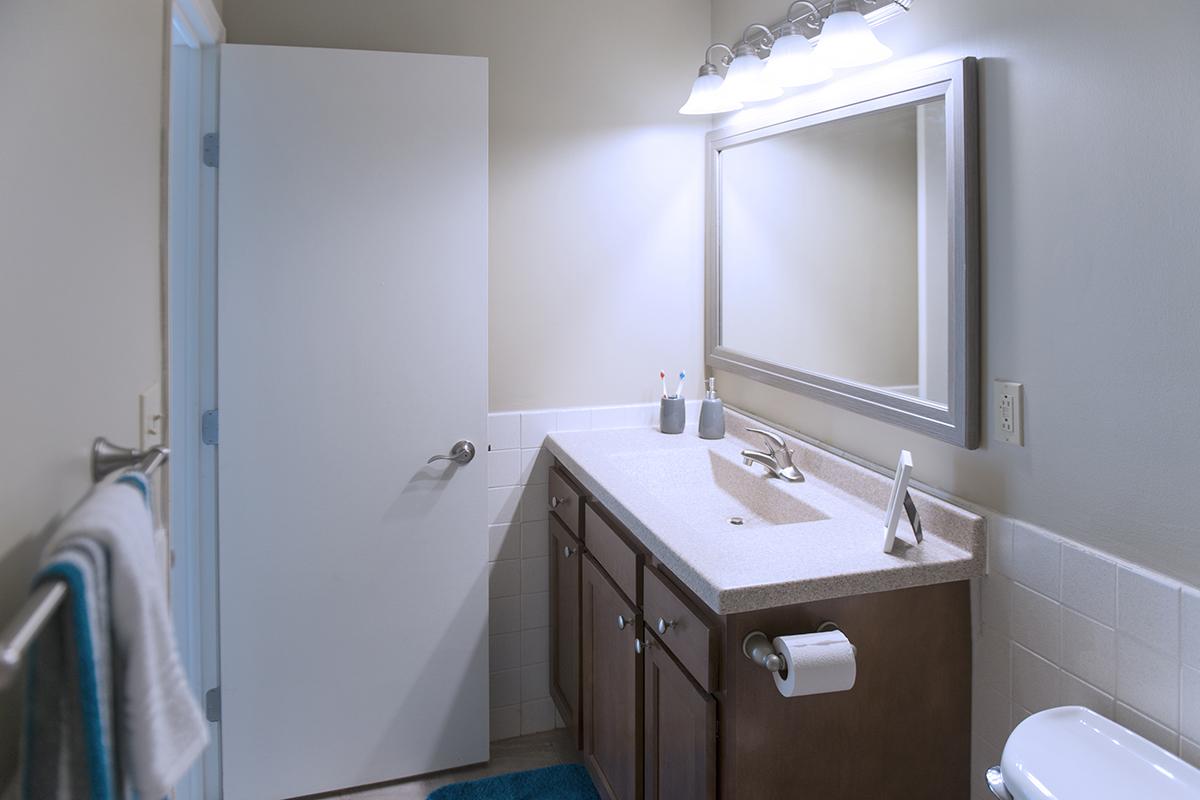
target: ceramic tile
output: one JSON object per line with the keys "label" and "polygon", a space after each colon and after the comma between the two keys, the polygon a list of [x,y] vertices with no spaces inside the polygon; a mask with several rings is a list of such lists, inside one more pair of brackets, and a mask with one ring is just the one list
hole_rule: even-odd
{"label": "ceramic tile", "polygon": [[509,524],[519,520],[519,516],[522,493],[522,487],[512,486],[513,487],[488,488],[488,518],[489,524]]}
{"label": "ceramic tile", "polygon": [[1011,628],[1012,638],[1016,641],[1045,658],[1055,663],[1059,662],[1061,651],[1060,605],[1054,601],[1018,584],[1012,586]]}
{"label": "ceramic tile", "polygon": [[1181,738],[1179,756],[1186,762],[1199,769],[1200,769],[1200,745],[1186,738]]}
{"label": "ceramic tile", "polygon": [[1110,719],[1114,717],[1114,698],[1096,687],[1081,680],[1068,672],[1060,671],[1059,701],[1060,705],[1076,705],[1085,707]]}
{"label": "ceramic tile", "polygon": [[993,574],[980,579],[982,614],[983,623],[990,626],[999,631],[1006,633],[1010,632],[1012,582],[1007,578],[998,574]]}
{"label": "ceramic tile", "polygon": [[971,791],[970,800],[995,800],[994,796],[987,787],[983,777],[988,769],[999,764],[1002,753],[1002,747],[983,740],[977,737],[973,737],[971,751]]}
{"label": "ceramic tile", "polygon": [[1010,702],[1007,695],[990,689],[980,688],[973,692],[972,722],[974,735],[990,743],[1002,746],[1006,741],[1011,730],[1010,719]]}
{"label": "ceramic tile", "polygon": [[537,411],[535,412],[522,412],[521,417],[521,433],[520,448],[536,448],[541,447],[547,434],[556,430],[558,411]]}
{"label": "ceramic tile", "polygon": [[488,473],[488,487],[498,487],[516,485],[521,482],[521,450],[494,450],[487,453]]}
{"label": "ceramic tile", "polygon": [[1183,587],[1181,598],[1181,657],[1183,662],[1191,666],[1200,668],[1200,590],[1189,587]]}
{"label": "ceramic tile", "polygon": [[1171,753],[1178,753],[1179,741],[1179,735],[1174,731],[1147,717],[1136,710],[1118,701],[1116,705],[1116,722],[1129,729]]}
{"label": "ceramic tile", "polygon": [[491,635],[489,643],[490,668],[495,671],[518,668],[521,664],[522,647],[521,634],[517,633]]}
{"label": "ceramic tile", "polygon": [[526,484],[543,484],[548,482],[549,470],[554,460],[553,454],[544,447],[525,449],[521,451],[522,465],[522,472],[521,483]]}
{"label": "ceramic tile", "polygon": [[1060,595],[1060,578],[1061,548],[1058,540],[1046,532],[1022,522],[1015,522],[1013,528],[1013,577],[1019,582],[1056,601]]}
{"label": "ceramic tile", "polygon": [[549,590],[549,560],[547,556],[541,556],[521,559],[521,585],[520,590],[522,595],[544,592]]}
{"label": "ceramic tile", "polygon": [[1131,635],[1171,656],[1179,656],[1180,616],[1180,587],[1156,576],[1121,566],[1118,576],[1118,629],[1123,633]]}
{"label": "ceramic tile", "polygon": [[492,450],[514,449],[521,447],[521,414],[516,412],[489,414],[488,423],[488,447]]}
{"label": "ceramic tile", "polygon": [[523,702],[521,706],[521,734],[526,735],[554,729],[554,707],[552,701],[547,697],[545,698]]}
{"label": "ceramic tile", "polygon": [[1117,590],[1117,566],[1112,562],[1082,548],[1064,543],[1062,550],[1062,602],[1074,610],[1110,627],[1116,627]]}
{"label": "ceramic tile", "polygon": [[489,603],[489,632],[494,635],[506,633],[520,632],[522,625],[522,596],[513,596],[490,598]]}
{"label": "ceramic tile", "polygon": [[587,430],[591,429],[591,410],[586,408],[581,409],[573,409],[561,410],[557,412],[556,429],[560,431]]}
{"label": "ceramic tile", "polygon": [[1059,671],[1055,665],[1017,644],[1012,644],[1012,699],[1026,710],[1034,712],[1057,706]]}
{"label": "ceramic tile", "polygon": [[549,614],[549,593],[544,591],[539,593],[526,594],[521,597],[520,623],[521,629],[526,630],[546,627],[550,625]]}
{"label": "ceramic tile", "polygon": [[549,538],[548,519],[534,522],[524,522],[521,527],[521,541],[520,550],[522,557],[546,556],[549,552]]}
{"label": "ceramic tile", "polygon": [[1116,635],[1114,630],[1064,608],[1062,614],[1062,652],[1061,667],[1111,695],[1116,689]]}
{"label": "ceramic tile", "polygon": [[1118,636],[1117,653],[1117,699],[1140,712],[1169,727],[1177,727],[1179,722],[1179,662],[1121,632]]}
{"label": "ceramic tile", "polygon": [[522,701],[534,700],[549,697],[549,665],[546,661],[539,663],[522,667],[520,673],[520,696]]}
{"label": "ceramic tile", "polygon": [[549,661],[549,628],[539,628],[522,631],[520,647],[521,653],[521,665],[529,665]]}
{"label": "ceramic tile", "polygon": [[1006,698],[1010,695],[1011,685],[1011,664],[1009,639],[1004,633],[990,627],[985,624],[981,635],[975,644],[974,660],[976,685],[982,688],[990,688],[1003,694]]}
{"label": "ceramic tile", "polygon": [[520,506],[521,520],[526,521],[537,521],[549,519],[548,504],[549,499],[548,484],[536,484],[523,487],[521,495]]}
{"label": "ceramic tile", "polygon": [[490,676],[490,702],[492,708],[516,705],[520,703],[522,691],[522,669],[507,669],[492,672]]}
{"label": "ceramic tile", "polygon": [[515,737],[521,735],[521,710],[519,705],[492,709],[490,715],[490,740],[495,741]]}
{"label": "ceramic tile", "polygon": [[1013,520],[998,516],[987,517],[987,544],[988,574],[1013,578],[1012,550],[1013,532]]}
{"label": "ceramic tile", "polygon": [[1185,666],[1182,670],[1181,683],[1181,712],[1180,731],[1182,735],[1196,741],[1200,741],[1200,670]]}
{"label": "ceramic tile", "polygon": [[498,598],[519,595],[521,586],[521,562],[517,559],[493,562],[490,566],[489,579],[489,597]]}
{"label": "ceramic tile", "polygon": [[521,555],[521,547],[520,526],[516,524],[489,525],[489,561],[496,561],[517,558]]}

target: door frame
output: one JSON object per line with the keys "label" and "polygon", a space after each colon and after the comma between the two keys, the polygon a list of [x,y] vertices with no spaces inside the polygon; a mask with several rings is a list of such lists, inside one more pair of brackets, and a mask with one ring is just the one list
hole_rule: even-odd
{"label": "door frame", "polygon": [[[163,235],[164,383],[167,387],[167,439],[172,450],[167,488],[171,551],[170,600],[181,656],[194,693],[203,700],[208,690],[220,684],[217,628],[215,448],[202,445],[200,433],[201,410],[214,407],[216,392],[216,169],[204,165],[201,156],[203,135],[217,130],[220,45],[225,41],[225,28],[211,0],[171,0],[165,35],[164,140],[163,154],[165,211]],[[210,724],[211,745],[176,788],[176,800],[215,800],[221,796],[219,724]]]}

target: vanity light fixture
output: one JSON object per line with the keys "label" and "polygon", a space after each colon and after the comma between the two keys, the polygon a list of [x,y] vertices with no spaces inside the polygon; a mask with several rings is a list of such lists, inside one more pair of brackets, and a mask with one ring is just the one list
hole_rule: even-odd
{"label": "vanity light fixture", "polygon": [[[754,24],[746,29],[742,40],[733,51],[733,58],[726,75],[722,91],[741,102],[751,102],[771,99],[780,96],[783,92],[781,87],[764,79],[766,64],[758,52],[761,49],[769,52],[775,40],[771,30],[764,25]],[[753,45],[749,39],[750,32],[760,28],[763,34]]]}
{"label": "vanity light fixture", "polygon": [[857,9],[853,0],[834,0],[831,14],[825,21],[816,53],[833,68],[847,68],[876,63],[888,59],[893,52],[880,42],[871,30],[865,17]]}
{"label": "vanity light fixture", "polygon": [[[831,0],[822,7],[819,0],[795,0],[789,7],[784,20],[771,27],[760,24],[749,25],[735,49],[719,43],[710,46],[687,101],[679,110],[680,114],[703,115],[739,110],[743,103],[779,98],[785,88],[814,85],[830,78],[834,69],[877,63],[891,56],[891,50],[878,41],[869,28],[910,10],[913,0],[892,0],[865,16],[857,10],[856,0]],[[714,63],[709,56],[714,49],[723,49],[727,54]],[[805,33],[802,26],[818,32],[815,46]],[[726,67],[725,77],[721,77],[717,64]],[[793,14],[798,7],[808,7],[802,14]],[[874,6],[879,0],[862,0]]]}
{"label": "vanity light fixture", "polygon": [[[817,54],[808,38],[799,27],[801,22],[814,31],[819,31],[821,18],[818,8],[807,0],[797,0],[790,5],[786,20],[779,28],[763,75],[764,79],[780,87],[797,87],[817,84],[829,79],[833,74],[832,68]],[[793,10],[800,6],[806,6],[809,10],[797,18],[793,16]]]}
{"label": "vanity light fixture", "polygon": [[732,61],[733,51],[726,45],[718,43],[710,46],[706,52],[706,59],[699,72],[687,101],[679,110],[680,115],[707,115],[737,110],[743,107],[740,101],[723,91],[724,81],[709,56],[713,49],[724,49],[728,55],[721,60],[726,66]]}

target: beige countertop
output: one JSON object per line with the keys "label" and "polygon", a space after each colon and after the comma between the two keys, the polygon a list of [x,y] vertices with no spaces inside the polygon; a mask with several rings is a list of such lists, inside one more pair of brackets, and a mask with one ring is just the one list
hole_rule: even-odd
{"label": "beige countertop", "polygon": [[[631,531],[656,558],[718,614],[733,614],[796,603],[967,579],[983,575],[985,559],[984,521],[980,516],[917,490],[910,490],[923,522],[924,542],[918,545],[904,517],[893,553],[882,552],[884,512],[892,480],[824,450],[785,435],[806,481],[794,484],[766,477],[761,466],[743,467],[740,449],[762,449],[759,439],[738,439],[733,434],[757,423],[730,410],[727,415],[728,437],[715,441],[701,440],[692,425],[681,435],[664,435],[652,428],[640,428],[550,433],[545,445],[604,507]],[[743,516],[744,524],[736,527],[727,520],[734,515]]]}

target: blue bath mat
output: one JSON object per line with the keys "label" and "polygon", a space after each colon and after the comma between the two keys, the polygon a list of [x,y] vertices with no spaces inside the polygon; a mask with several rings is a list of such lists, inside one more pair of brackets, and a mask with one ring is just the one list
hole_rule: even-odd
{"label": "blue bath mat", "polygon": [[585,768],[578,764],[564,764],[540,769],[506,774],[468,782],[457,783],[440,788],[429,795],[428,800],[600,800]]}

